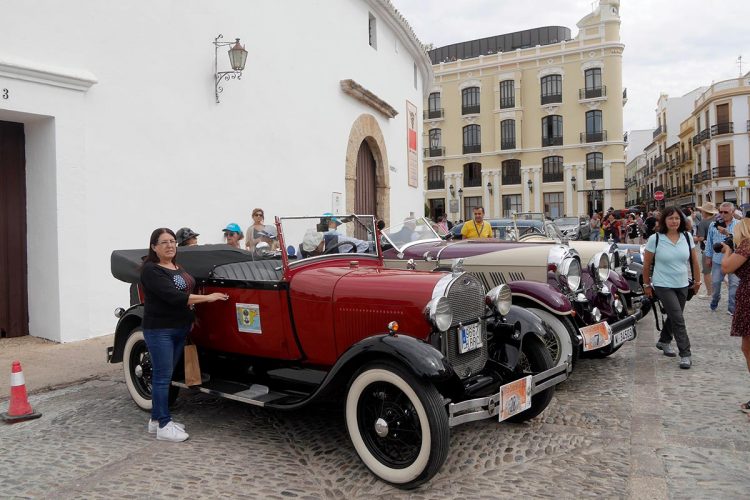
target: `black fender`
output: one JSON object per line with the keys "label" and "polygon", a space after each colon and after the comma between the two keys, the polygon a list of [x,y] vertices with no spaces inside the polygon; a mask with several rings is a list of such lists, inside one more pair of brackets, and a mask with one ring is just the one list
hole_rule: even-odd
{"label": "black fender", "polygon": [[437,349],[431,345],[409,336],[401,334],[381,334],[366,338],[354,344],[342,354],[320,384],[313,394],[303,400],[293,404],[267,405],[269,407],[281,409],[293,409],[301,407],[339,388],[343,387],[348,383],[355,371],[367,363],[380,360],[394,360],[420,378],[437,384],[458,378],[445,356]]}
{"label": "black fender", "polygon": [[522,346],[526,335],[533,335],[543,342],[547,339],[554,338],[554,332],[535,314],[519,306],[512,305],[509,312],[505,316],[497,318],[493,321],[488,321],[488,328],[493,334],[494,349],[496,353],[494,360],[510,370],[514,370],[517,366]]}
{"label": "black fender", "polygon": [[107,359],[109,363],[117,363],[122,362],[124,348],[128,337],[132,330],[142,324],[143,320],[144,310],[143,304],[137,304],[127,309],[119,319],[115,331],[113,346],[108,354]]}
{"label": "black fender", "polygon": [[643,267],[642,263],[632,262],[623,269],[622,275],[627,281],[632,295],[643,295],[644,291],[642,286],[643,282],[642,273],[643,275]]}

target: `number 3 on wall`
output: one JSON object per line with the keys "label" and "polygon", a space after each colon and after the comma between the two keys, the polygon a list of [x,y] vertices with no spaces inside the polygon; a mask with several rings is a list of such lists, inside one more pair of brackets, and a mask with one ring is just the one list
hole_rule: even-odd
{"label": "number 3 on wall", "polygon": [[9,90],[5,88],[1,89],[0,90],[0,96],[2,96],[2,99],[9,99]]}

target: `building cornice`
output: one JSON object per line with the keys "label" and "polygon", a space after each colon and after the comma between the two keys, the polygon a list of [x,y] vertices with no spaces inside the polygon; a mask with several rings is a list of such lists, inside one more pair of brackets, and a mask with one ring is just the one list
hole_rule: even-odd
{"label": "building cornice", "polygon": [[394,118],[398,113],[398,111],[381,98],[351,79],[340,80],[340,84],[343,92],[351,96],[357,100],[369,106],[389,118]]}
{"label": "building cornice", "polygon": [[74,71],[20,60],[8,59],[0,59],[0,77],[4,77],[18,80],[31,82],[85,92],[93,85],[98,82],[97,78],[90,72],[83,70]]}

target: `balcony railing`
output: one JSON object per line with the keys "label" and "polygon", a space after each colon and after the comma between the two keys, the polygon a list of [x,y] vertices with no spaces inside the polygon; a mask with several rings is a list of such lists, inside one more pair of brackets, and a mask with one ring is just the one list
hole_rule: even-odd
{"label": "balcony railing", "polygon": [[674,188],[669,188],[665,193],[665,197],[670,198],[677,197],[680,193],[680,189],[676,187],[672,187]]}
{"label": "balcony railing", "polygon": [[542,105],[552,103],[561,103],[562,101],[562,94],[550,94],[548,95],[542,95],[541,98],[541,103]]}
{"label": "balcony railing", "polygon": [[520,185],[521,183],[521,176],[519,175],[504,175],[501,177],[501,181],[503,185]]}
{"label": "balcony railing", "polygon": [[444,116],[444,109],[442,108],[438,108],[440,109],[436,109],[424,110],[423,115],[425,120],[430,119],[434,119],[443,118]]}
{"label": "balcony railing", "polygon": [[432,180],[428,180],[428,190],[439,189],[445,189],[445,183],[444,179]]}
{"label": "balcony railing", "polygon": [[515,139],[509,139],[505,140],[501,140],[501,148],[502,150],[515,149],[516,147],[516,143]]}
{"label": "balcony railing", "polygon": [[599,132],[585,132],[580,133],[580,142],[585,143],[602,142],[607,140],[607,132],[608,131],[604,130]]}
{"label": "balcony railing", "polygon": [[563,143],[563,137],[561,136],[553,136],[551,137],[542,137],[542,146],[545,147],[549,146],[562,145]]}
{"label": "balcony railing", "polygon": [[660,124],[653,132],[653,138],[655,138],[662,133],[662,127]]}
{"label": "balcony railing", "polygon": [[463,154],[478,153],[482,152],[481,151],[481,145],[463,145]]}
{"label": "balcony railing", "polygon": [[734,177],[735,175],[735,166],[721,166],[719,167],[713,167],[712,172],[713,178]]}
{"label": "balcony railing", "polygon": [[424,148],[424,152],[423,156],[426,157],[440,157],[445,156],[445,147],[432,147],[428,148]]}
{"label": "balcony railing", "polygon": [[656,167],[657,167],[664,163],[664,159],[663,156],[659,156],[654,158],[653,166]]}
{"label": "balcony railing", "polygon": [[585,88],[579,89],[579,100],[606,97],[607,93],[606,86],[600,86],[602,87],[589,88]]}
{"label": "balcony railing", "polygon": [[468,106],[462,106],[462,115],[473,114],[479,114],[480,112],[480,106],[478,105],[472,105]]}
{"label": "balcony railing", "polygon": [[543,182],[561,182],[564,180],[564,176],[563,172],[545,172],[547,173],[543,173]]}
{"label": "balcony railing", "polygon": [[696,184],[707,181],[711,179],[711,172],[710,170],[706,170],[698,173],[693,176],[693,184]]}
{"label": "balcony railing", "polygon": [[499,104],[499,105],[501,109],[514,108],[515,106],[515,98],[513,97],[506,98],[508,97],[504,98],[501,98]]}
{"label": "balcony railing", "polygon": [[734,133],[733,126],[733,122],[727,122],[723,123],[718,123],[712,126],[711,127],[711,136]]}

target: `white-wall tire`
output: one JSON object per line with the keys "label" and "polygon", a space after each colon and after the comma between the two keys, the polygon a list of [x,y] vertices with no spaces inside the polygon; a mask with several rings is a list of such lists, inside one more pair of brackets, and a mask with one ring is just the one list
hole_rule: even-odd
{"label": "white-wall tire", "polygon": [[566,362],[569,356],[573,359],[573,345],[569,331],[563,321],[548,311],[531,307],[527,309],[535,314],[554,331],[556,339],[557,347],[557,352],[551,352],[553,364],[554,368]]}
{"label": "white-wall tire", "polygon": [[129,394],[138,407],[149,412],[152,408],[152,401],[150,393],[150,389],[146,391],[146,384],[150,385],[150,379],[147,381],[137,375],[137,367],[141,366],[141,373],[144,367],[138,363],[138,358],[143,359],[144,348],[147,355],[148,353],[142,329],[137,326],[127,338],[123,353],[123,361],[124,377]]}

